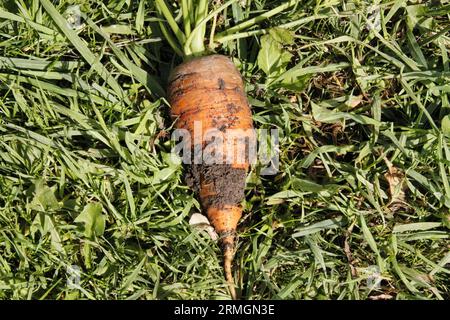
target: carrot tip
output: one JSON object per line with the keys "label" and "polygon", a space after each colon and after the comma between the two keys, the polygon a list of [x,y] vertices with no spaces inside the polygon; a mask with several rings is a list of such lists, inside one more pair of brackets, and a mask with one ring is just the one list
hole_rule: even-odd
{"label": "carrot tip", "polygon": [[232,300],[237,300],[237,295],[235,287],[235,283],[234,278],[232,272],[232,265],[234,253],[234,235],[227,232],[226,236],[222,237],[221,241],[222,243],[222,247],[224,259],[224,268],[225,278],[228,284],[229,289]]}

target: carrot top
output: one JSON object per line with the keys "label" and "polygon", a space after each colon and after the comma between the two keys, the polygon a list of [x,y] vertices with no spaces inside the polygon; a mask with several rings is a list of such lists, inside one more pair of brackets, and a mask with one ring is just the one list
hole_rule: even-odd
{"label": "carrot top", "polygon": [[[162,18],[159,24],[162,33],[170,45],[177,54],[185,59],[192,57],[206,55],[215,51],[216,46],[230,40],[242,38],[255,35],[268,33],[266,29],[262,29],[246,31],[259,23],[297,4],[299,0],[290,0],[272,9],[240,23],[217,34],[215,32],[218,15],[239,0],[230,0],[225,2],[210,9],[208,0],[180,0],[175,8],[178,17],[181,15],[181,19],[177,19],[174,15],[171,8],[166,4],[165,0],[155,0],[158,15]],[[205,42],[208,23],[211,23],[209,30],[209,44],[206,49]]]}

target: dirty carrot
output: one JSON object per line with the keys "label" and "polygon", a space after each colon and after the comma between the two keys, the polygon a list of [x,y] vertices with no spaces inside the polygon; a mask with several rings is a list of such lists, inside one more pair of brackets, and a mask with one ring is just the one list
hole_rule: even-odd
{"label": "dirty carrot", "polygon": [[[237,299],[236,289],[232,271],[232,264],[235,248],[236,231],[243,209],[241,204],[244,199],[245,180],[250,164],[249,152],[250,143],[255,138],[254,134],[251,110],[245,92],[242,77],[233,63],[228,57],[217,54],[210,54],[221,39],[230,39],[230,34],[242,32],[260,22],[296,4],[296,0],[287,1],[280,6],[225,30],[214,39],[216,16],[237,0],[230,0],[210,10],[208,0],[181,0],[178,7],[168,7],[164,0],[155,0],[156,7],[161,19],[159,25],[163,34],[175,53],[179,54],[185,61],[173,70],[169,79],[167,91],[168,100],[171,106],[171,115],[176,121],[176,127],[190,133],[192,150],[195,158],[196,150],[204,151],[208,150],[216,162],[206,162],[203,154],[203,162],[191,164],[187,176],[187,183],[197,192],[203,210],[220,238],[225,276],[232,298]],[[209,52],[204,46],[207,29],[206,23],[212,21]],[[210,143],[218,141],[208,138],[208,132],[220,133],[221,147]],[[182,27],[177,24],[171,9],[180,11]],[[194,137],[200,134],[201,139],[197,141]]]}
{"label": "dirty carrot", "polygon": [[[236,156],[231,159],[231,163],[201,164],[191,165],[189,176],[190,184],[199,194],[201,204],[215,230],[219,235],[224,257],[224,264],[225,274],[233,299],[236,295],[232,271],[232,262],[237,224],[242,214],[242,208],[241,203],[244,198],[246,172],[249,166],[248,157],[244,157],[242,161],[238,161],[237,153],[247,148],[247,140],[242,138],[242,134],[252,135],[253,126],[250,108],[244,90],[243,82],[238,71],[229,58],[221,55],[211,55],[192,59],[184,63],[175,69],[169,81],[168,94],[172,116],[177,119],[177,128],[189,130],[191,138],[195,135],[195,122],[200,123],[202,127],[202,135],[209,130],[217,130],[223,133],[223,144],[225,151],[219,156],[219,148],[215,149],[217,159],[226,163],[227,151],[236,152]],[[230,129],[241,129],[239,140],[229,134]],[[200,148],[204,149],[207,140],[200,140]],[[233,147],[229,150],[224,147],[229,143]]]}

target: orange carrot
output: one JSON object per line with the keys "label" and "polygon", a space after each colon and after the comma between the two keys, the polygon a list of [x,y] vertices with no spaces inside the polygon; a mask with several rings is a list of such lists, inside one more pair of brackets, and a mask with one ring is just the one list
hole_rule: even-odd
{"label": "orange carrot", "polygon": [[[221,55],[212,55],[192,59],[178,66],[173,72],[169,80],[168,95],[172,116],[177,119],[176,126],[180,129],[187,129],[194,138],[194,129],[196,121],[201,123],[203,133],[211,129],[216,129],[223,133],[224,144],[229,143],[233,146],[232,150],[237,152],[248,151],[248,140],[238,139],[230,134],[231,129],[241,129],[244,136],[251,139],[253,126],[250,107],[245,94],[242,78],[239,72],[229,58]],[[236,230],[239,221],[242,215],[242,208],[241,203],[244,197],[246,173],[249,167],[249,160],[246,156],[241,162],[235,156],[229,164],[205,164],[191,165],[191,175],[193,179],[193,187],[198,193],[202,207],[219,236],[224,258],[224,270],[231,295],[235,300],[236,296],[235,284],[232,273],[232,260],[234,255]],[[230,150],[215,150],[221,157],[226,158]],[[204,139],[200,141],[203,151],[207,143]],[[192,149],[195,142],[192,138]]]}

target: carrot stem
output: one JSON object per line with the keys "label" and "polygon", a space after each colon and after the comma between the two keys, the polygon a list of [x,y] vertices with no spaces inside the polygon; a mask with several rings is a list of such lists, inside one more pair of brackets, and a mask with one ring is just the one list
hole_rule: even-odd
{"label": "carrot stem", "polygon": [[159,26],[161,30],[161,31],[171,47],[179,56],[183,57],[184,55],[183,51],[177,46],[177,42],[176,41],[170,33],[165,26],[162,21],[159,21]]}
{"label": "carrot stem", "polygon": [[[190,46],[192,53],[196,54],[203,53],[205,50],[204,41],[206,28],[206,24],[202,24],[199,28],[194,28],[194,37],[192,42]],[[200,0],[197,6],[196,15],[196,22],[195,27],[197,27],[202,19],[206,17],[208,9],[208,0]]]}
{"label": "carrot stem", "polygon": [[190,50],[192,42],[194,39],[195,34],[211,19],[217,14],[224,9],[233,3],[237,1],[238,0],[229,0],[210,13],[204,18],[198,22],[196,23],[196,27],[193,29],[191,33],[187,38],[184,44],[184,50],[186,54]]}
{"label": "carrot stem", "polygon": [[182,32],[174,18],[170,10],[167,6],[164,0],[155,0],[157,5],[157,7],[160,12],[166,19],[170,27],[180,43],[182,44],[185,42],[186,38],[185,34]]}
{"label": "carrot stem", "polygon": [[[218,34],[215,38],[214,41],[219,43],[223,43],[231,40],[235,40],[244,38],[252,36],[267,34],[269,31],[269,29],[259,29],[255,30],[223,35]],[[317,15],[315,16],[310,16],[303,18],[287,23],[276,26],[278,27],[287,29],[292,28],[315,20],[322,19],[330,17],[326,15]]]}
{"label": "carrot stem", "polygon": [[214,37],[217,21],[217,15],[215,15],[213,19],[212,24],[210,35],[210,41],[209,45],[210,49],[214,49]]}
{"label": "carrot stem", "polygon": [[233,34],[252,26],[277,14],[294,5],[298,3],[298,0],[292,0],[280,5],[273,9],[258,16],[243,22],[235,26],[230,28],[223,32],[218,35],[218,37],[221,37],[226,35]]}
{"label": "carrot stem", "polygon": [[183,23],[186,37],[187,37],[190,35],[191,31],[191,21],[189,11],[189,4],[188,0],[182,0],[181,3],[183,19]]}

